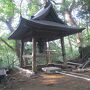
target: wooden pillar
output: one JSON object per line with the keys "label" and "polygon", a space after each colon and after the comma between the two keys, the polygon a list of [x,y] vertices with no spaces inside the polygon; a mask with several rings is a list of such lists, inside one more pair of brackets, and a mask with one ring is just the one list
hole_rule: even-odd
{"label": "wooden pillar", "polygon": [[35,38],[32,38],[32,71],[34,72],[38,71],[36,69],[36,42]]}
{"label": "wooden pillar", "polygon": [[45,53],[46,65],[48,65],[48,58],[47,47],[47,42],[45,42],[44,47],[45,51],[44,49]]}
{"label": "wooden pillar", "polygon": [[64,41],[64,37],[61,37],[61,41],[62,53],[64,64],[64,66],[67,66],[66,54],[65,49]]}
{"label": "wooden pillar", "polygon": [[51,64],[51,54],[50,49],[49,42],[47,42],[47,48],[48,60],[48,64]]}
{"label": "wooden pillar", "polygon": [[23,56],[24,44],[23,40],[21,40],[21,44],[20,55],[20,67],[23,67],[24,63],[23,58]]}

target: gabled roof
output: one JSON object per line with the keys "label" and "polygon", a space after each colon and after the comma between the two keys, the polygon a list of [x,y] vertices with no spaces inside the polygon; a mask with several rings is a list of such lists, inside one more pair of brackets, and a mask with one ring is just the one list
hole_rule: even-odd
{"label": "gabled roof", "polygon": [[67,24],[61,20],[58,16],[56,12],[51,3],[45,6],[45,7],[41,9],[36,13],[32,19],[37,20],[44,20],[51,21],[63,24]]}
{"label": "gabled roof", "polygon": [[38,12],[29,20],[26,19],[21,17],[21,20],[19,26],[16,31],[13,32],[9,38],[11,39],[22,40],[27,41],[31,41],[33,36],[35,39],[36,37],[37,42],[40,38],[41,39],[44,41],[50,41],[58,39],[61,37],[67,36],[70,35],[81,32],[83,32],[81,31],[85,29],[83,28],[71,27],[69,26],[64,22],[60,19],[59,18],[51,3],[47,5],[42,9]]}

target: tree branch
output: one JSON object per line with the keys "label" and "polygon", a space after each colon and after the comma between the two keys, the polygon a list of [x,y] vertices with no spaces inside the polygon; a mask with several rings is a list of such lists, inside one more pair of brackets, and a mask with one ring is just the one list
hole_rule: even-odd
{"label": "tree branch", "polygon": [[11,49],[14,51],[16,50],[11,46],[3,39],[0,37],[0,40],[4,43]]}
{"label": "tree branch", "polygon": [[80,4],[80,2],[75,2],[77,1],[73,0],[69,8],[70,11],[72,12],[73,9],[77,8]]}

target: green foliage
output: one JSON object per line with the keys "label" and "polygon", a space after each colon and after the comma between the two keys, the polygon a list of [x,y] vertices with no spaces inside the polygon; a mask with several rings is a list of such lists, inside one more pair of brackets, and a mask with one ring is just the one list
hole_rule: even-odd
{"label": "green foliage", "polygon": [[64,12],[64,11],[69,9],[70,6],[73,1],[74,0],[64,0],[61,6],[60,10],[63,14]]}
{"label": "green foliage", "polygon": [[78,3],[80,3],[79,6],[79,10],[77,16],[78,17],[83,19],[87,22],[90,22],[90,0],[78,0],[77,4]]}
{"label": "green foliage", "polygon": [[57,41],[50,42],[50,50],[52,50],[51,54],[51,58],[53,62],[57,61],[55,62],[59,61],[62,61],[62,55],[61,51],[60,40],[55,40]]}
{"label": "green foliage", "polygon": [[87,32],[87,30],[83,32],[83,39],[84,47],[89,46],[90,46],[90,30],[89,28]]}
{"label": "green foliage", "polygon": [[[10,67],[8,66],[13,67],[15,65],[19,64],[18,59],[15,52],[13,51],[6,45],[1,41],[0,42],[0,61],[1,67]],[[0,19],[4,21],[8,20],[8,18],[20,13],[20,7],[18,8],[16,8],[16,6],[14,2],[12,1],[14,0],[0,0]],[[75,8],[79,8],[75,11],[77,12],[78,9],[78,14],[78,15],[76,19],[79,18],[86,20],[84,21],[88,20],[90,23],[89,19],[90,21],[90,15],[89,17],[90,11],[90,0],[77,0],[77,2],[79,5],[80,6]],[[68,42],[68,38],[66,36],[65,41],[65,46],[67,58],[69,60],[75,58],[80,55],[79,54],[78,49],[76,41],[76,36],[72,35],[74,36],[70,36],[70,40],[72,45],[72,49],[74,50],[71,50],[71,48]],[[58,39],[57,41],[51,42],[50,43],[50,48],[51,50],[55,50],[55,52],[52,52],[51,59],[54,62],[58,61],[62,61],[62,54],[60,42]],[[23,13],[27,13],[28,16],[31,16],[35,14],[40,8],[40,1],[38,0],[33,0],[28,4],[28,8],[26,5],[28,11],[23,11],[25,7],[21,7],[23,12]],[[75,0],[65,0],[65,2],[61,5],[60,6],[60,12],[62,13],[66,12],[64,11],[71,8],[69,7],[73,4],[71,3]],[[90,32],[88,28],[88,32],[83,32],[83,37],[85,46],[90,45]],[[25,50],[25,54],[31,54],[32,49],[32,45],[30,44],[26,44]],[[15,42],[10,40],[4,39],[6,41],[14,48],[15,46]],[[37,62],[41,64],[44,63],[45,63],[45,58],[41,58],[43,57],[39,58],[38,58]],[[81,26],[85,26],[85,23],[80,22],[79,25]],[[7,35],[6,32],[4,36],[3,34],[2,37],[6,37],[7,39]],[[3,31],[0,27],[0,31],[2,32]],[[17,62],[15,63],[14,64],[14,59]],[[17,16],[16,20],[18,18]],[[12,20],[12,22],[11,25],[13,22]],[[31,60],[30,63],[31,65]],[[4,25],[3,27],[5,27]],[[4,64],[1,64],[2,63]]]}
{"label": "green foliage", "polygon": [[4,21],[8,19],[10,17],[14,15],[14,11],[15,5],[12,0],[0,0],[0,19]]}
{"label": "green foliage", "polygon": [[28,43],[25,43],[25,47],[24,52],[26,54],[30,54],[31,56],[32,52],[32,45],[29,41]]}
{"label": "green foliage", "polygon": [[38,7],[39,3],[39,0],[32,0],[32,2],[28,4],[29,14],[31,16],[36,13],[39,9],[39,5]]}
{"label": "green foliage", "polygon": [[[0,68],[5,68],[3,67],[7,68],[6,67],[8,68],[16,66],[14,65],[19,65],[18,59],[15,52],[10,49],[6,44],[1,41],[0,42]],[[15,47],[15,43],[14,45],[15,41],[13,41],[7,40],[8,43],[13,47]]]}
{"label": "green foliage", "polygon": [[90,0],[81,0],[82,8],[84,10],[90,13]]}

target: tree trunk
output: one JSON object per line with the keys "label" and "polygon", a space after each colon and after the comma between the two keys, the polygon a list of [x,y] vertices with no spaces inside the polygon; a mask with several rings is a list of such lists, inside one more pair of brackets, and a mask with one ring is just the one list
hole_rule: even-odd
{"label": "tree trunk", "polygon": [[[67,10],[65,11],[65,19],[66,19],[67,23],[71,24],[71,26],[77,26],[76,22],[74,20],[73,17],[72,18],[71,11]],[[82,39],[81,39],[81,34],[79,33],[77,34],[77,44],[80,50],[82,48]],[[80,53],[81,54],[81,53]],[[80,56],[81,56],[81,55]]]}
{"label": "tree trunk", "polygon": [[12,21],[13,17],[11,17],[5,22],[9,30],[12,32],[14,31],[14,28],[12,26]]}
{"label": "tree trunk", "polygon": [[86,24],[87,36],[89,39],[89,31],[88,22],[86,22]]}
{"label": "tree trunk", "polygon": [[73,54],[73,50],[70,38],[68,35],[68,39],[70,48],[71,53]]}
{"label": "tree trunk", "polygon": [[[5,23],[9,29],[11,33],[12,31],[13,33],[14,29],[12,26],[12,21],[13,17],[10,17]],[[21,46],[20,41],[16,41],[15,52],[16,50],[16,55],[18,56],[19,60],[20,60],[20,44]],[[20,62],[20,61],[19,61],[19,62]]]}
{"label": "tree trunk", "polygon": [[16,41],[16,47],[15,45],[16,50],[16,54],[20,60],[20,48],[21,44],[20,41]]}
{"label": "tree trunk", "polygon": [[66,54],[65,49],[64,41],[64,37],[61,37],[61,41],[62,53],[63,58],[64,66],[67,66]]}
{"label": "tree trunk", "polygon": [[23,55],[24,47],[24,43],[25,42],[21,41],[20,54],[20,67],[23,67],[24,65]]}

